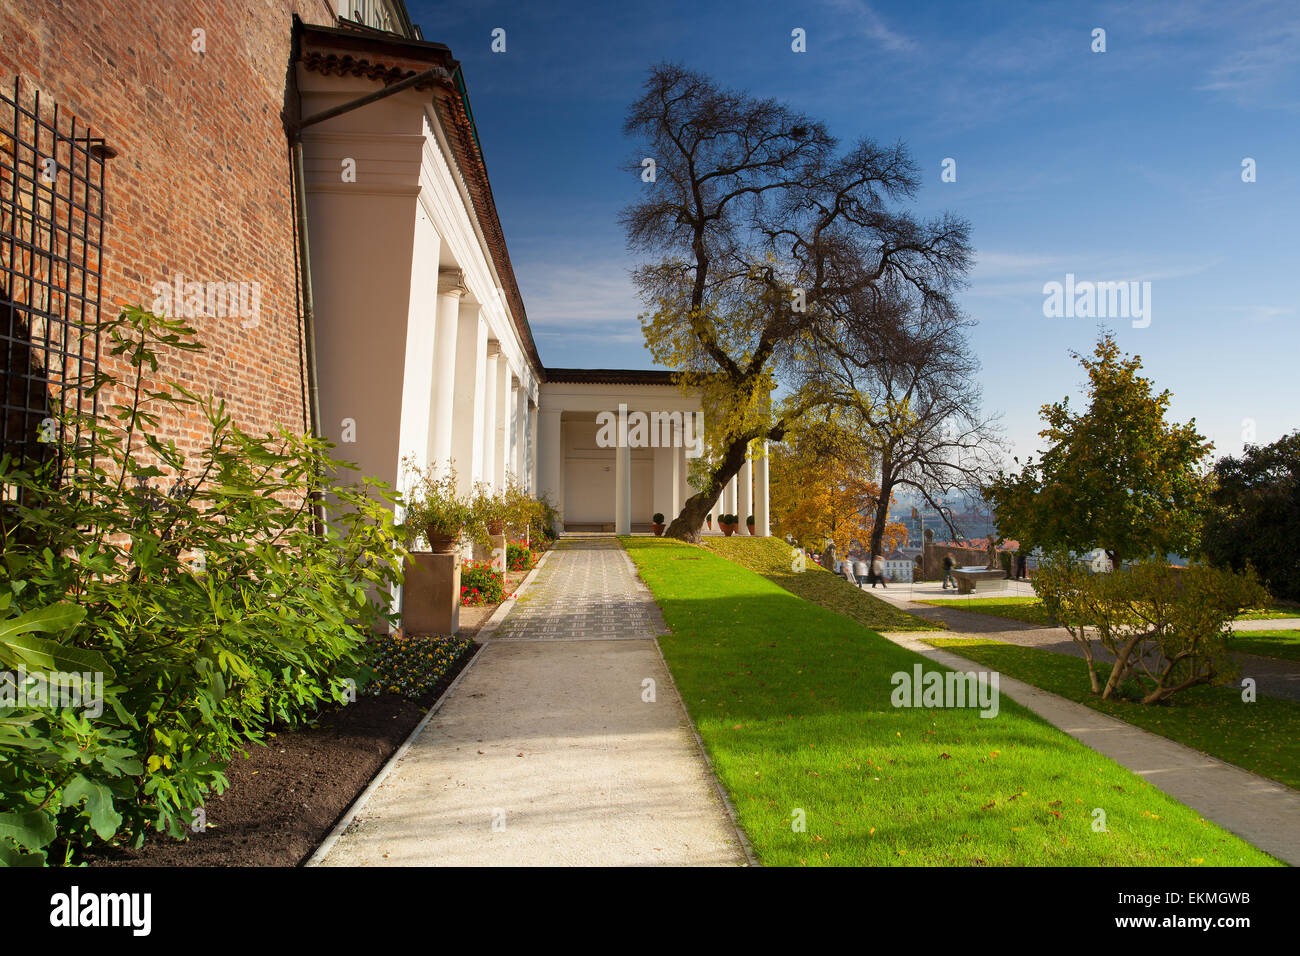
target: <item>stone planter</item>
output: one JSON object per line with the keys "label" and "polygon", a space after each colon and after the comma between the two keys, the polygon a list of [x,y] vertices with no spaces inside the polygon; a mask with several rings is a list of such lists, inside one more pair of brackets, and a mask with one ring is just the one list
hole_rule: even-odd
{"label": "stone planter", "polygon": [[459,631],[461,563],[459,555],[451,552],[412,552],[404,561],[404,578],[402,592],[402,629],[409,634],[428,634],[451,635]]}
{"label": "stone planter", "polygon": [[448,535],[435,532],[432,528],[426,528],[426,536],[429,542],[431,553],[440,554],[447,554],[456,550],[459,534],[453,535]]}

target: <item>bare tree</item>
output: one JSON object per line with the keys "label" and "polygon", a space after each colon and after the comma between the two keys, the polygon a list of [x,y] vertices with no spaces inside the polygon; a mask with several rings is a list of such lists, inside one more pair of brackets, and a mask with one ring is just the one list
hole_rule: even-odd
{"label": "bare tree", "polygon": [[[624,130],[639,139],[643,151],[630,168],[644,170],[643,158],[654,159],[654,176],[645,199],[625,209],[623,219],[631,249],[656,256],[633,273],[649,312],[641,317],[647,343],[656,359],[682,373],[683,385],[702,391],[710,432],[710,448],[694,476],[698,489],[671,523],[665,534],[694,541],[725,484],[741,469],[751,442],[760,439],[781,440],[791,423],[826,400],[820,382],[798,374],[810,354],[837,335],[837,303],[857,297],[919,303],[946,304],[970,266],[969,225],[949,215],[923,224],[890,204],[914,196],[920,174],[900,143],[886,148],[864,139],[842,154],[823,124],[775,102],[720,88],[709,78],[672,63],[652,68],[642,96],[630,108]],[[770,397],[775,386],[801,380],[777,402]]]}
{"label": "bare tree", "polygon": [[[849,422],[856,423],[869,454],[878,461],[880,493],[872,526],[871,545],[873,553],[880,553],[890,502],[896,491],[908,487],[938,511],[954,536],[959,534],[941,500],[951,492],[977,490],[994,472],[1005,451],[995,417],[981,413],[981,389],[976,378],[980,366],[970,349],[965,330],[974,324],[944,299],[913,306],[874,292],[871,296],[855,295],[841,302],[844,324],[839,333],[824,342],[802,374],[821,383],[825,400],[845,410]],[[881,327],[889,330],[888,342],[881,341]]]}

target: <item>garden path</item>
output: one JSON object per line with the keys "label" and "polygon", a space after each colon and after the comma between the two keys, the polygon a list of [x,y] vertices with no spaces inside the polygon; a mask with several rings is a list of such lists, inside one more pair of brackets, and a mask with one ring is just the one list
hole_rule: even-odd
{"label": "garden path", "polygon": [[342,866],[437,865],[744,865],[746,853],[654,639],[665,630],[658,609],[615,538],[561,539],[433,717],[359,807],[347,828],[314,862]]}

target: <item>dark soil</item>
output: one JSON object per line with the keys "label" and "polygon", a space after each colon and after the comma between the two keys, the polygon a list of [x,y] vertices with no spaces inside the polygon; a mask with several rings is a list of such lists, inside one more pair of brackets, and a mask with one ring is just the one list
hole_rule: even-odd
{"label": "dark soil", "polygon": [[205,807],[209,829],[182,842],[153,833],[139,850],[126,848],[103,851],[87,861],[96,866],[221,866],[292,867],[306,860],[478,650],[474,644],[427,697],[417,702],[396,695],[362,696],[355,703],[323,712],[314,726],[276,734],[232,762],[227,771],[230,785],[223,794],[211,798]]}

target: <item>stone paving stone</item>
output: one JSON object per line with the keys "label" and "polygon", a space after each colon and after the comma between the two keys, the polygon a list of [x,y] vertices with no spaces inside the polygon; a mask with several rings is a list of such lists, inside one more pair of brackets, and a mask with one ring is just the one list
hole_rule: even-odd
{"label": "stone paving stone", "polygon": [[657,606],[636,576],[625,553],[614,538],[580,538],[561,541],[530,586],[526,600],[517,603],[492,639],[506,641],[638,640],[652,639],[666,630]]}

